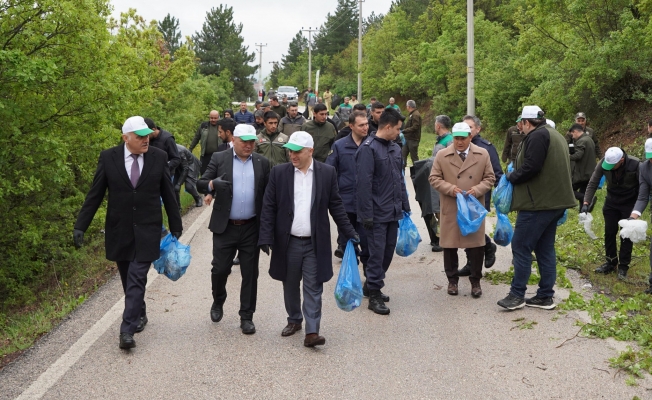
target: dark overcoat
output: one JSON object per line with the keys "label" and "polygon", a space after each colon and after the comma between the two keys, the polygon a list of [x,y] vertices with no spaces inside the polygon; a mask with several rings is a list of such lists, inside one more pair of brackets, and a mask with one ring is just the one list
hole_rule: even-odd
{"label": "dark overcoat", "polygon": [[[276,165],[271,171],[268,185],[266,189],[263,204],[259,237],[259,245],[272,245],[272,253],[269,273],[274,280],[285,281],[287,274],[287,252],[294,215],[294,179],[295,167],[290,163]],[[314,160],[313,171],[313,177],[312,204],[310,216],[311,230],[311,239],[317,262],[318,273],[317,280],[322,283],[330,280],[333,274],[329,212],[337,226],[342,230],[347,238],[352,238],[357,234],[348,218],[338,191],[336,170],[331,166]]]}
{"label": "dark overcoat", "polygon": [[125,145],[123,144],[101,152],[92,185],[76,221],[74,228],[86,232],[108,189],[108,200],[105,224],[105,239],[106,259],[113,261],[129,261],[150,262],[160,258],[160,245],[162,220],[161,198],[165,207],[171,232],[182,232],[182,222],[170,174],[166,152],[151,146],[144,155],[144,163],[141,175],[135,188],[132,185],[126,170],[124,158]]}

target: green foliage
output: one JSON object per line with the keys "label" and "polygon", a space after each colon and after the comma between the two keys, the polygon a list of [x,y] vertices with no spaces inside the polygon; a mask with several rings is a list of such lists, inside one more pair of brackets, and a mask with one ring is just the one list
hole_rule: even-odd
{"label": "green foliage", "polygon": [[358,37],[358,4],[357,0],[338,0],[337,6],[333,14],[328,13],[324,24],[314,37],[314,48],[318,54],[329,56],[340,52],[347,48],[352,40]]}
{"label": "green foliage", "polygon": [[164,19],[158,23],[158,28],[162,35],[165,43],[166,47],[171,55],[174,56],[175,51],[180,47],[181,43],[181,33],[179,29],[179,20],[172,16],[168,13]]}
{"label": "green foliage", "polygon": [[234,88],[234,94],[237,99],[245,99],[255,94],[250,76],[256,72],[259,67],[248,65],[255,60],[255,53],[248,53],[248,46],[243,45],[244,40],[241,35],[243,24],[236,25],[233,19],[233,8],[220,4],[217,8],[213,8],[206,13],[206,19],[200,32],[193,35],[194,49],[200,61],[199,70],[202,74],[219,76],[223,70],[230,70]]}

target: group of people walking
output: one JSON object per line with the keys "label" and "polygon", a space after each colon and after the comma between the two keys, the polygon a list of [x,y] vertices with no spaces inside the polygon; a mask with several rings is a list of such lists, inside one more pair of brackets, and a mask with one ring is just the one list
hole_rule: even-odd
{"label": "group of people walking", "polygon": [[[369,298],[368,309],[379,315],[389,315],[389,295],[383,292],[396,245],[399,222],[410,209],[404,175],[408,154],[414,163],[409,172],[428,231],[432,251],[443,251],[449,295],[459,294],[459,277],[468,275],[473,298],[481,297],[482,266],[489,268],[495,263],[496,246],[485,233],[484,223],[477,232],[463,236],[456,221],[458,194],[477,197],[489,210],[491,191],[503,174],[496,148],[481,136],[482,121],[471,115],[455,124],[444,114],[435,119],[437,138],[431,159],[419,161],[417,152],[421,135],[421,119],[413,100],[406,103],[409,116],[377,102],[351,111],[346,128],[337,133],[324,104],[315,104],[311,121],[299,116],[296,104],[290,104],[281,117],[279,105],[263,104],[252,114],[242,102],[240,110],[220,120],[218,111],[211,111],[209,121],[201,124],[189,148],[175,162],[169,143],[161,149],[154,145],[157,140],[167,142],[171,136],[139,116],[127,118],[121,131],[124,143],[101,153],[95,177],[74,228],[75,246],[82,246],[83,236],[108,190],[109,200],[105,229],[107,258],[117,262],[125,293],[125,307],[119,340],[120,349],[135,347],[134,334],[143,330],[148,322],[144,297],[147,272],[152,261],[158,259],[162,201],[168,216],[170,232],[180,238],[182,229],[177,190],[187,173],[174,174],[198,143],[201,147],[196,190],[201,194],[197,206],[214,204],[208,229],[213,233],[213,256],[211,273],[212,303],[209,317],[216,323],[223,319],[228,279],[237,254],[242,277],[239,314],[244,335],[257,332],[253,320],[256,309],[260,251],[271,255],[269,276],[282,282],[287,322],[280,335],[291,336],[305,328],[304,346],[322,346],[326,340],[320,333],[323,284],[333,278],[330,215],[338,228],[336,256],[342,257],[347,240],[355,243],[364,278],[363,294]],[[518,141],[518,151],[506,154],[514,165],[505,177],[514,186],[511,211],[518,211],[512,246],[515,275],[508,296],[497,303],[510,310],[528,306],[552,309],[556,274],[555,237],[557,222],[567,208],[574,207],[578,191],[585,188],[583,207],[591,207],[597,179],[606,174],[608,192],[632,197],[626,187],[643,175],[623,152],[610,149],[585,186],[575,184],[573,167],[577,164],[564,137],[547,122],[539,106],[524,106],[510,148]],[[537,257],[541,278],[536,295],[525,300],[526,285],[531,271],[532,253]],[[607,250],[607,260],[614,269],[629,263],[621,242],[621,257],[616,257],[615,245]],[[571,133],[576,154],[591,154],[582,135]],[[613,199],[617,212],[604,205],[611,219],[621,218],[626,209],[619,198]],[[638,218],[648,201],[636,193],[639,201],[630,218]],[[459,269],[458,248],[466,250],[467,264]],[[402,130],[407,141],[399,146]],[[587,174],[577,173],[584,180]]]}

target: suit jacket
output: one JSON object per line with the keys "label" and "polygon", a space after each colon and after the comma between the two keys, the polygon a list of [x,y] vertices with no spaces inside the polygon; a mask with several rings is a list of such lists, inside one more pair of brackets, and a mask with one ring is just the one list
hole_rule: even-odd
{"label": "suit jacket", "polygon": [[[269,184],[265,192],[259,237],[259,245],[272,245],[272,251],[269,274],[273,279],[285,281],[287,273],[287,248],[289,243],[291,227],[294,219],[294,179],[295,167],[290,163],[276,165],[270,173]],[[352,238],[357,234],[348,218],[339,194],[336,171],[332,166],[313,160],[313,187],[312,204],[310,216],[312,245],[317,259],[318,281],[325,282],[331,279],[333,274],[329,212],[336,224],[344,233],[347,238]]]}
{"label": "suit jacket", "polygon": [[[225,174],[225,180],[233,183],[233,168],[234,154],[233,150],[214,152],[205,172],[197,183],[197,188],[200,193],[209,194],[213,194],[214,198],[213,210],[208,228],[214,233],[221,234],[226,230],[232,206],[233,193],[231,184],[226,190],[211,192],[208,186],[208,182]],[[268,182],[270,170],[270,163],[266,158],[256,153],[252,153],[252,159],[254,171],[254,180],[256,223],[260,225],[260,219],[264,193]]]}
{"label": "suit jacket", "polygon": [[441,193],[441,211],[440,228],[441,233],[440,245],[445,248],[472,248],[485,246],[485,220],[478,231],[467,236],[462,236],[457,220],[457,202],[454,193],[455,186],[467,191],[473,188],[477,197],[481,202],[485,194],[492,189],[495,178],[488,151],[471,143],[466,159],[463,162],[452,145],[438,152],[435,158],[429,178],[430,184]]}
{"label": "suit jacket", "polygon": [[76,221],[74,228],[86,232],[108,189],[108,200],[105,224],[105,239],[106,259],[113,261],[131,261],[150,262],[158,259],[160,255],[161,226],[163,221],[160,201],[161,197],[168,217],[170,231],[179,232],[183,231],[181,218],[170,174],[166,152],[151,146],[144,155],[144,164],[136,189],[132,185],[125,167],[124,154],[125,145],[123,144],[101,152],[92,185]]}

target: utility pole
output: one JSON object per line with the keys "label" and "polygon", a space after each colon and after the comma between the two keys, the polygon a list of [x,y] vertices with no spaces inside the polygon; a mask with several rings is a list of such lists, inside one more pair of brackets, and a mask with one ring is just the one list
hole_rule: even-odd
{"label": "utility pole", "polygon": [[359,29],[358,35],[359,33],[358,40],[358,75],[357,98],[359,102],[362,102],[362,96],[361,87],[362,83],[361,76],[362,52],[362,3],[366,0],[358,0],[359,6]]}
{"label": "utility pole", "polygon": [[263,52],[262,48],[267,46],[267,44],[260,44],[256,43],[255,46],[259,47],[259,77],[258,81],[261,86],[261,91],[262,89],[262,58]]}
{"label": "utility pole", "polygon": [[473,0],[467,0],[467,115],[475,115],[475,92],[474,79],[475,75],[474,66],[474,7]]}
{"label": "utility pole", "polygon": [[319,30],[317,29],[312,29],[310,26],[307,30],[302,27],[302,31],[310,33],[309,34],[309,40],[308,44],[309,52],[309,68],[308,72],[309,82],[308,88],[312,88],[312,84],[311,75],[312,74],[311,69],[311,48],[312,44],[311,40],[312,32],[316,32]]}

